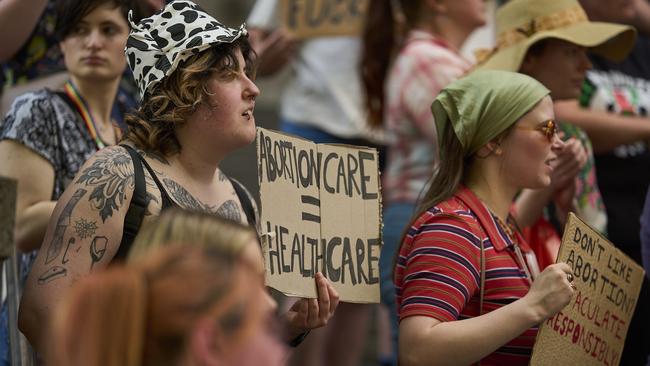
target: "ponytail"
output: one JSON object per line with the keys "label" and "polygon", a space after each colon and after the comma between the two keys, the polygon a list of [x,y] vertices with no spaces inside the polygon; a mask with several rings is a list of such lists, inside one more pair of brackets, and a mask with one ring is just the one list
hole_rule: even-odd
{"label": "ponytail", "polygon": [[370,0],[363,35],[363,44],[361,60],[361,76],[363,85],[365,89],[365,102],[368,113],[368,121],[371,126],[378,126],[382,125],[383,117],[385,96],[384,92],[385,86],[385,81],[392,55],[396,42],[396,26],[392,6],[392,0]]}
{"label": "ponytail", "polygon": [[392,57],[406,35],[407,31],[414,27],[420,20],[423,4],[423,0],[370,0],[363,32],[363,42],[360,68],[362,81],[365,91],[365,105],[368,112],[368,121],[370,126],[376,127],[382,125],[385,106],[385,83]]}

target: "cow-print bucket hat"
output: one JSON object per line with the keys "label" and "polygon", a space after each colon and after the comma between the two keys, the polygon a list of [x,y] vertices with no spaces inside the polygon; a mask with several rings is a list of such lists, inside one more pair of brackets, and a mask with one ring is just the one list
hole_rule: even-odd
{"label": "cow-print bucket hat", "polygon": [[187,0],[177,0],[168,4],[158,13],[135,24],[132,19],[132,12],[128,13],[131,26],[131,31],[126,45],[125,52],[129,66],[132,70],[142,98],[158,83],[173,72],[181,62],[202,51],[219,44],[230,43],[247,34],[244,24],[237,29],[227,27],[208,14],[196,4]]}

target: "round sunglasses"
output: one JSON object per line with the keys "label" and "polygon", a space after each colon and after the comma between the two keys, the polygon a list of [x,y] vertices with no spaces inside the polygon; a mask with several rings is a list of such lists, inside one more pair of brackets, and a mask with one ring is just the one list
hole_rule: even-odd
{"label": "round sunglasses", "polygon": [[557,125],[554,120],[550,119],[550,120],[544,122],[536,126],[521,126],[517,125],[516,127],[521,129],[541,131],[545,136],[548,142],[552,142],[554,138],[557,133]]}

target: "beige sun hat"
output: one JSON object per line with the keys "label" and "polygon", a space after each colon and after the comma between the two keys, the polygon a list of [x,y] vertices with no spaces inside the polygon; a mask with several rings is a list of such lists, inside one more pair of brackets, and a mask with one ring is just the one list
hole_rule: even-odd
{"label": "beige sun hat", "polygon": [[544,39],[553,38],[562,40],[588,48],[594,53],[615,61],[622,61],[631,50],[636,40],[636,32],[634,28],[629,26],[611,23],[590,21],[577,0],[512,0],[497,10],[496,17],[496,26],[497,38],[495,48],[487,50],[479,50],[475,53],[478,60],[476,69],[496,69],[512,71],[518,71],[529,48],[536,43]]}

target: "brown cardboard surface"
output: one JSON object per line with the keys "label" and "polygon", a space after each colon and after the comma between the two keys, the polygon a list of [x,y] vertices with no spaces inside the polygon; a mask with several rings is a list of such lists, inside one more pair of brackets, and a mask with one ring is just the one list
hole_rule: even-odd
{"label": "brown cardboard surface", "polygon": [[635,308],[644,274],[644,269],[620,251],[599,233],[580,220],[576,215],[570,214],[565,229],[557,261],[569,264],[573,270],[574,282],[577,288],[570,303],[561,312],[550,318],[541,325],[532,356],[530,365],[618,365],[631,318]]}
{"label": "brown cardboard surface", "polygon": [[7,258],[12,255],[14,246],[14,235],[15,215],[16,205],[17,183],[15,180],[3,177],[0,177],[0,258]]}
{"label": "brown cardboard surface", "polygon": [[324,36],[360,35],[363,27],[365,16],[369,1],[367,0],[282,0],[280,7],[284,28],[290,33],[300,39]]}
{"label": "brown cardboard surface", "polygon": [[380,231],[381,226],[378,157],[376,150],[368,148],[339,145],[316,144],[303,139],[264,129],[258,127],[257,148],[261,206],[261,225],[263,234],[263,244],[267,285],[291,296],[316,297],[315,286],[313,278],[316,272],[321,272],[333,283],[342,301],[368,303],[379,302],[379,254],[381,246]]}

